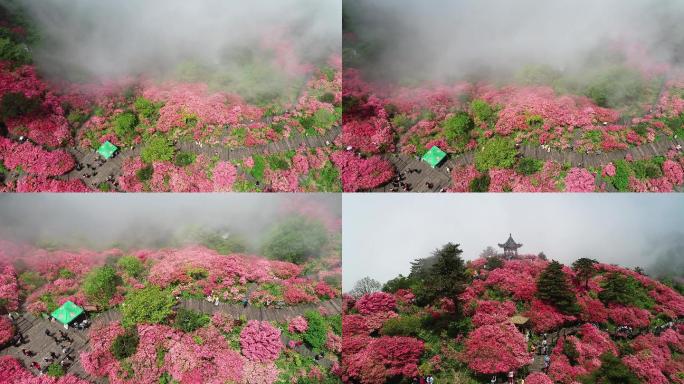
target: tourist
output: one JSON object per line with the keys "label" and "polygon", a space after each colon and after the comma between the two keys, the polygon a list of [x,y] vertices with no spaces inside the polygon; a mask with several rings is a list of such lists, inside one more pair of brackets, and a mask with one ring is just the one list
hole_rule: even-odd
{"label": "tourist", "polygon": [[249,303],[248,299],[246,296],[243,300],[243,308],[247,308],[247,307]]}
{"label": "tourist", "polygon": [[495,376],[493,376],[490,382],[491,383],[496,383],[497,381],[497,377]]}
{"label": "tourist", "polygon": [[49,337],[53,337],[53,334],[47,329],[46,328],[44,332],[45,334],[45,335]]}
{"label": "tourist", "polygon": [[428,375],[426,379],[427,384],[433,384],[434,382],[434,377],[432,375]]}
{"label": "tourist", "polygon": [[514,384],[514,371],[510,370],[508,374],[508,383],[510,384]]}
{"label": "tourist", "polygon": [[219,296],[215,297],[214,304],[216,306],[220,305],[219,304],[219,297],[217,297]]}
{"label": "tourist", "polygon": [[31,363],[32,367],[37,370],[40,371],[41,369],[40,363],[39,365],[38,363],[34,361],[34,362]]}
{"label": "tourist", "polygon": [[550,365],[550,359],[549,355],[544,354],[544,365],[543,369],[545,373],[547,373]]}

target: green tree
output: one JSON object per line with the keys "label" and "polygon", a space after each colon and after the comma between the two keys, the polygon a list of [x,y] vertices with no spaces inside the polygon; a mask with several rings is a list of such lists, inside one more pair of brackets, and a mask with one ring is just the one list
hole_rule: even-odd
{"label": "green tree", "polygon": [[113,127],[116,134],[119,138],[127,142],[133,140],[135,133],[135,128],[138,123],[138,118],[133,112],[127,111],[128,112],[123,112],[115,116],[112,122]]}
{"label": "green tree", "polygon": [[478,193],[488,192],[491,181],[491,179],[488,173],[483,173],[482,175],[470,181],[469,188],[470,192],[480,192]]}
{"label": "green tree", "polygon": [[157,120],[159,116],[159,110],[162,105],[161,103],[157,104],[148,99],[140,97],[135,100],[134,106],[136,110],[141,117],[153,122]]}
{"label": "green tree", "polygon": [[422,319],[417,315],[406,315],[404,314],[386,321],[382,326],[380,333],[381,335],[390,336],[418,336],[418,334],[422,328]]}
{"label": "green tree", "polygon": [[106,308],[116,292],[116,288],[122,282],[113,267],[106,265],[102,267],[93,269],[86,277],[83,284],[83,290],[88,301],[96,305],[100,308]]}
{"label": "green tree", "polygon": [[593,265],[597,263],[597,261],[592,259],[586,258],[580,258],[575,261],[572,265],[573,270],[576,272],[576,275],[579,280],[580,281],[584,282],[585,287],[588,287],[588,280],[595,275],[597,272]]}
{"label": "green tree", "polygon": [[476,120],[480,123],[491,124],[496,116],[496,112],[494,108],[490,104],[485,101],[480,99],[477,99],[472,101],[470,105],[470,109],[473,114]]}
{"label": "green tree", "polygon": [[125,273],[129,276],[137,279],[141,277],[144,271],[144,265],[142,261],[138,258],[132,255],[128,255],[120,258],[117,262],[117,266]]}
{"label": "green tree", "polygon": [[601,364],[599,368],[587,376],[580,377],[580,381],[584,384],[638,384],[641,382],[631,370],[626,366],[624,364],[621,359],[609,352],[606,352],[601,355]]}
{"label": "green tree", "polygon": [[174,155],[175,149],[172,143],[166,138],[162,136],[152,136],[149,140],[141,152],[141,157],[144,162],[149,163],[156,161],[171,161]]}
{"label": "green tree", "polygon": [[40,102],[39,98],[27,98],[22,92],[8,92],[3,95],[0,101],[0,119],[4,120],[21,116],[25,116],[36,112],[40,107],[41,102]]}
{"label": "green tree", "polygon": [[516,171],[521,174],[527,175],[531,175],[537,173],[542,169],[543,165],[542,161],[530,158],[522,158],[518,163],[516,167]]}
{"label": "green tree", "polygon": [[554,260],[547,267],[541,274],[537,282],[537,297],[541,300],[553,305],[562,312],[570,314],[575,314],[578,310],[575,294],[571,291],[568,283],[566,274],[564,273],[562,264]]}
{"label": "green tree", "polygon": [[448,243],[440,249],[436,250],[433,254],[434,261],[425,274],[421,273],[422,281],[418,284],[422,285],[422,289],[416,292],[416,301],[420,304],[424,305],[433,303],[442,298],[448,298],[452,299],[457,303],[456,297],[464,291],[468,279],[464,262],[461,256],[462,252],[459,248],[459,244]]}
{"label": "green tree", "polygon": [[351,295],[358,298],[364,295],[380,291],[382,286],[381,283],[376,280],[369,277],[364,277],[355,283],[354,287],[350,292]]}
{"label": "green tree", "polygon": [[175,301],[170,292],[163,290],[156,286],[151,285],[142,289],[130,291],[126,296],[121,308],[122,316],[122,326],[129,327],[142,323],[151,324],[165,323],[168,318],[173,312],[173,308]]}
{"label": "green tree", "polygon": [[478,150],[475,155],[475,164],[477,169],[481,172],[485,172],[492,168],[510,168],[514,165],[517,152],[513,141],[506,138],[498,137],[489,140],[485,143],[481,150]]}
{"label": "green tree", "polygon": [[263,246],[263,254],[272,259],[282,260],[297,263],[301,263],[312,257],[319,255],[323,248],[328,242],[328,232],[321,222],[301,215],[295,215],[287,218],[276,224],[272,229],[266,239]]}
{"label": "green tree", "polygon": [[137,329],[134,325],[133,327],[126,329],[124,333],[116,337],[111,346],[110,350],[114,357],[118,360],[122,360],[131,356],[136,352],[139,342],[139,335]]}

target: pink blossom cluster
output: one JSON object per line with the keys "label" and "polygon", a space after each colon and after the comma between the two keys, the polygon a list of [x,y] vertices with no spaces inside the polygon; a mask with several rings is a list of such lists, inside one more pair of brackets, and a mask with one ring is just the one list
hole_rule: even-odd
{"label": "pink blossom cluster", "polygon": [[25,172],[39,176],[57,176],[68,172],[75,166],[75,162],[72,156],[68,152],[61,150],[47,151],[36,145],[29,142],[19,143],[0,137],[0,160],[4,163],[5,167],[11,170],[20,167]]}
{"label": "pink blossom cluster", "polygon": [[596,190],[595,181],[595,176],[590,172],[586,169],[582,168],[573,168],[568,171],[565,180],[566,192],[593,192]]}
{"label": "pink blossom cluster", "polygon": [[367,158],[361,158],[350,151],[340,151],[332,153],[331,157],[332,161],[340,171],[344,192],[353,192],[361,190],[368,190],[384,184],[394,176],[395,171],[390,162],[379,156],[374,156]]}
{"label": "pink blossom cluster", "polygon": [[288,284],[285,288],[283,295],[285,302],[292,305],[294,304],[309,303],[318,301],[316,296],[308,292],[306,288],[292,284]]}
{"label": "pink blossom cluster", "polygon": [[247,360],[243,364],[243,375],[245,384],[272,384],[276,382],[280,373],[280,371],[273,362],[263,363]]}
{"label": "pink blossom cluster", "polygon": [[240,333],[240,343],[243,355],[252,361],[265,362],[269,362],[277,359],[283,349],[283,345],[280,339],[281,331],[268,323],[256,320],[250,320]]}
{"label": "pink blossom cluster", "polygon": [[15,327],[13,323],[10,319],[5,316],[0,317],[0,346],[2,346],[9,342],[13,337],[15,333]]}
{"label": "pink blossom cluster", "polygon": [[301,333],[305,332],[308,328],[308,324],[306,320],[302,316],[298,316],[291,319],[289,324],[288,327],[288,331],[291,333]]}
{"label": "pink blossom cluster", "polygon": [[527,344],[523,336],[511,322],[503,322],[496,324],[484,325],[473,330],[465,341],[465,348],[462,358],[467,363],[469,368],[479,373],[492,374],[516,370],[521,367],[530,364],[533,356],[527,352]]}
{"label": "pink blossom cluster", "polygon": [[538,300],[534,299],[530,309],[525,316],[529,317],[531,323],[535,332],[547,332],[561,327],[566,322],[575,320],[575,317],[570,315],[565,315],[556,310],[553,306],[544,303]]}
{"label": "pink blossom cluster", "polygon": [[550,378],[545,374],[541,372],[536,372],[529,374],[525,379],[525,383],[528,384],[554,384],[553,380]]}
{"label": "pink blossom cluster", "polygon": [[396,300],[392,294],[381,292],[374,292],[372,293],[363,295],[362,297],[358,299],[355,306],[359,313],[366,315],[378,312],[391,311],[396,308]]}
{"label": "pink blossom cluster", "polygon": [[336,353],[341,353],[342,351],[342,337],[330,331],[328,331],[328,332],[325,345],[328,350],[333,352]]}
{"label": "pink blossom cluster", "polygon": [[509,260],[505,262],[503,267],[489,272],[485,281],[485,285],[489,287],[495,286],[499,289],[512,294],[515,299],[530,301],[534,296],[537,290],[536,285],[536,279],[548,263],[540,259],[536,259],[532,261],[526,260]]}
{"label": "pink blossom cluster", "polygon": [[0,356],[0,383],[3,384],[88,384],[88,381],[79,378],[71,373],[58,378],[54,378],[46,375],[38,376],[34,376],[31,372],[24,368],[18,360],[11,356],[7,355],[3,356]]}
{"label": "pink blossom cluster", "polygon": [[423,341],[409,337],[392,337],[384,336],[379,338],[369,339],[364,348],[353,354],[345,352],[343,356],[343,366],[344,371],[342,378],[344,382],[357,381],[364,383],[380,383],[391,377],[401,375],[407,377],[418,375],[418,363],[424,349]]}
{"label": "pink blossom cluster", "polygon": [[91,375],[99,377],[116,376],[116,373],[120,368],[119,362],[115,359],[110,350],[111,346],[116,338],[124,333],[124,329],[117,321],[108,325],[100,326],[94,326],[89,333],[89,340],[90,350],[80,354],[80,362],[85,372]]}
{"label": "pink blossom cluster", "polygon": [[170,83],[162,85],[146,84],[143,90],[143,96],[156,102],[164,102],[164,106],[159,110],[160,116],[154,131],[168,132],[172,129],[185,127],[185,118],[189,116],[197,117],[197,123],[192,129],[193,136],[198,140],[209,135],[216,129],[223,126],[237,126],[243,119],[258,120],[263,112],[258,108],[247,105],[237,96],[223,93],[210,93],[206,84],[174,83]]}
{"label": "pink blossom cluster", "polygon": [[343,147],[349,146],[366,153],[379,153],[392,148],[393,144],[393,135],[391,127],[389,123],[385,117],[372,117],[365,120],[354,120],[343,124],[341,136],[338,139]]}
{"label": "pink blossom cluster", "polygon": [[235,166],[231,163],[226,161],[222,161],[217,163],[213,170],[213,192],[230,192],[236,180],[237,176],[237,170]]}
{"label": "pink blossom cluster", "polygon": [[16,272],[13,266],[9,264],[2,266],[0,274],[0,310],[4,309],[6,311],[17,311],[19,306],[19,295]]}
{"label": "pink blossom cluster", "polygon": [[614,324],[628,326],[636,328],[649,327],[651,314],[648,310],[633,307],[610,304],[608,307],[608,317]]}
{"label": "pink blossom cluster", "polygon": [[367,324],[366,317],[361,315],[351,314],[345,314],[342,319],[342,329],[346,339],[347,336],[365,335],[369,332],[369,328]]}
{"label": "pink blossom cluster", "polygon": [[[492,169],[487,172],[490,178],[489,192],[504,192],[508,191],[517,192],[554,192],[558,190],[556,179],[559,177],[561,169],[560,165],[552,161],[547,161],[543,166],[540,172],[533,175],[526,175],[520,174],[512,169]],[[449,192],[469,192],[471,182],[482,175],[472,164],[460,167],[455,167],[451,172],[452,183]]]}
{"label": "pink blossom cluster", "polygon": [[473,325],[477,327],[484,325],[488,325],[500,323],[508,320],[516,311],[515,304],[511,301],[503,301],[505,302],[483,300],[477,302],[477,308],[472,319]]}
{"label": "pink blossom cluster", "polygon": [[640,379],[649,384],[657,384],[682,383],[681,373],[684,369],[684,362],[679,358],[675,358],[673,353],[681,354],[684,350],[684,335],[672,329],[668,329],[659,336],[650,334],[639,336],[632,342],[631,346],[635,352],[621,359]]}
{"label": "pink blossom cluster", "polygon": [[[590,324],[583,324],[580,328],[578,336],[571,335],[559,340],[553,351],[551,358],[551,364],[549,368],[549,376],[558,382],[566,384],[573,384],[578,376],[593,372],[601,366],[601,362],[600,358],[602,354],[608,352],[614,355],[618,353],[617,348],[611,340],[609,335]],[[578,354],[576,364],[572,365],[567,357],[563,352],[563,343],[571,343],[574,347]]]}
{"label": "pink blossom cluster", "polygon": [[90,189],[79,179],[64,180],[52,179],[44,176],[26,175],[18,180],[16,184],[16,192],[41,192],[64,193],[68,192],[75,193],[79,193],[90,192]]}

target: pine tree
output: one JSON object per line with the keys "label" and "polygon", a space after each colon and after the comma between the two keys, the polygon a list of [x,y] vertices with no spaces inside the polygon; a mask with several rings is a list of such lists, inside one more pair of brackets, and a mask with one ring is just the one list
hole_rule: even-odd
{"label": "pine tree", "polygon": [[554,260],[548,266],[541,274],[537,282],[537,297],[541,300],[555,306],[559,310],[564,313],[573,314],[578,313],[578,308],[575,295],[569,288],[566,275],[563,271],[561,264]]}
{"label": "pine tree", "polygon": [[592,259],[586,258],[580,258],[573,263],[572,267],[580,281],[584,282],[585,287],[588,287],[588,280],[593,277],[596,272],[594,265],[597,261]]}
{"label": "pine tree", "polygon": [[424,281],[425,289],[423,293],[425,302],[432,303],[442,298],[449,298],[458,303],[457,296],[464,291],[467,280],[466,268],[463,259],[459,256],[463,253],[459,248],[459,244],[448,243],[440,249],[436,250],[433,254],[435,261],[428,271]]}

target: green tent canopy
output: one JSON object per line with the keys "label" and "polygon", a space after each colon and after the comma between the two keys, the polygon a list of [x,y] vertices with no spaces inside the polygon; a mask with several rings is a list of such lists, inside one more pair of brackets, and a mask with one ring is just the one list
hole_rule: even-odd
{"label": "green tent canopy", "polygon": [[446,153],[436,146],[432,146],[428,152],[427,151],[421,160],[426,162],[433,168],[439,165],[446,157]]}
{"label": "green tent canopy", "polygon": [[114,153],[118,150],[118,147],[108,141],[105,141],[99,148],[97,151],[100,155],[106,159],[108,159],[112,157]]}
{"label": "green tent canopy", "polygon": [[57,320],[62,324],[67,325],[83,313],[84,311],[83,309],[72,302],[71,301],[67,301],[60,307],[53,312],[52,312],[51,316]]}

